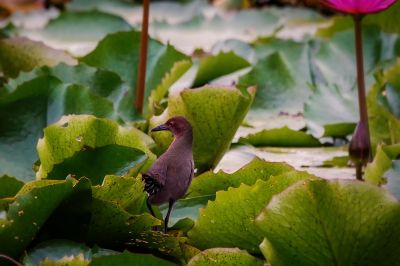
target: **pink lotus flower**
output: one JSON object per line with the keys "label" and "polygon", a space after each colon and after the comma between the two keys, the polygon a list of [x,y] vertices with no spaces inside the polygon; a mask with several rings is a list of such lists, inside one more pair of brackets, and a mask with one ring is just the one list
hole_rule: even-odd
{"label": "pink lotus flower", "polygon": [[352,14],[365,14],[376,13],[386,9],[396,2],[396,0],[321,0],[323,4],[337,11]]}

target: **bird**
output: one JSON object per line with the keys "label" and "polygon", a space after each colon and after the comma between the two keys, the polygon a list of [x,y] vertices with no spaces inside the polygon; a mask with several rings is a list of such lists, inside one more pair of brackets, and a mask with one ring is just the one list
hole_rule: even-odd
{"label": "bird", "polygon": [[167,130],[173,133],[174,137],[173,141],[168,148],[154,163],[147,172],[142,174],[142,179],[144,182],[144,190],[148,195],[146,202],[148,208],[151,214],[156,217],[151,205],[159,205],[164,203],[168,203],[168,210],[164,220],[164,233],[167,232],[169,219],[174,203],[185,195],[192,181],[194,173],[194,166],[192,146],[193,146],[193,131],[190,122],[182,116],[176,116],[171,118],[165,123],[153,128],[150,132],[162,131]]}

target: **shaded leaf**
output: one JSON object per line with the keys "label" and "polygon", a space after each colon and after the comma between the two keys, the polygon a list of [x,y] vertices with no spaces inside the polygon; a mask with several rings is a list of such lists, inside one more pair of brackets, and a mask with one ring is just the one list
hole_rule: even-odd
{"label": "shaded leaf", "polygon": [[4,175],[0,177],[0,198],[14,197],[24,184],[22,181],[20,181],[13,177],[5,175]]}
{"label": "shaded leaf", "polygon": [[93,184],[101,184],[105,175],[132,175],[137,174],[138,169],[140,169],[147,160],[147,155],[143,151],[125,146],[112,144],[96,148],[84,147],[73,155],[60,163],[53,165],[52,169],[45,178],[52,179],[63,179],[69,175],[79,178],[84,176],[90,179]]}
{"label": "shaded leaf", "polygon": [[398,259],[400,231],[396,225],[400,222],[400,205],[396,199],[383,190],[363,182],[339,180],[335,181],[317,180],[310,180],[297,183],[280,194],[276,195],[258,217],[256,222],[266,238],[260,247],[264,255],[271,264],[276,265],[367,265],[398,265]]}
{"label": "shaded leaf", "polygon": [[166,260],[148,254],[144,254],[132,253],[126,251],[121,254],[117,254],[113,255],[97,257],[92,260],[89,265],[92,266],[103,266],[124,265],[134,265],[165,266],[171,266],[176,264]]}
{"label": "shaded leaf", "polygon": [[98,199],[112,202],[118,205],[123,209],[127,211],[131,214],[140,214],[142,211],[142,207],[145,201],[146,195],[143,191],[143,184],[140,177],[135,178],[131,177],[109,176],[106,176],[103,181],[102,184],[93,188],[93,196]]}
{"label": "shaded leaf", "polygon": [[386,179],[384,177],[385,172],[389,170],[392,165],[392,160],[396,159],[400,154],[400,144],[393,144],[395,145],[385,146],[378,145],[373,161],[366,166],[365,170],[364,179],[368,182],[373,183],[371,184],[381,185],[386,183]]}

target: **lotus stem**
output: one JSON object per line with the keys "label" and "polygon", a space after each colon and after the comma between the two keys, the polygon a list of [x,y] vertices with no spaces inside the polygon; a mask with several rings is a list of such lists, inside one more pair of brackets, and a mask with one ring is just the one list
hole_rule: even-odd
{"label": "lotus stem", "polygon": [[17,266],[22,266],[22,264],[10,257],[6,255],[2,254],[0,254],[0,258],[2,258],[8,261]]}
{"label": "lotus stem", "polygon": [[149,11],[149,0],[143,0],[143,6],[142,27],[140,43],[140,59],[138,71],[136,89],[135,106],[137,111],[141,114],[143,113],[144,94],[145,90],[146,69],[147,63],[148,38]]}
{"label": "lotus stem", "polygon": [[356,177],[358,180],[362,180],[362,167],[370,160],[371,156],[371,152],[370,135],[369,131],[367,107],[364,74],[363,50],[362,37],[362,20],[363,16],[359,15],[353,15],[354,22],[355,42],[356,63],[357,71],[357,81],[358,95],[359,111],[360,119],[354,132],[350,144],[349,151],[350,157],[355,164],[356,168]]}

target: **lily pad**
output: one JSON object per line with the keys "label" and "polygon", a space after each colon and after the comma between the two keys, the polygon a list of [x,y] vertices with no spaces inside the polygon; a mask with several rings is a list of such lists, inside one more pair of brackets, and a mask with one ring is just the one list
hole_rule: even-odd
{"label": "lily pad", "polygon": [[0,219],[0,253],[8,255],[15,258],[19,258],[23,251],[29,245],[45,222],[51,214],[73,190],[72,180],[61,181],[46,180],[28,183],[23,187],[15,197],[15,199],[9,206],[5,218]]}
{"label": "lily pad", "polygon": [[250,63],[243,58],[239,56],[232,52],[221,52],[221,53],[201,59],[198,68],[197,73],[193,85],[195,87],[203,86],[208,82],[213,80],[219,77],[226,75],[244,68],[250,66]]}
{"label": "lily pad", "polygon": [[256,183],[256,181],[260,179],[266,181],[272,176],[277,175],[294,170],[292,167],[284,163],[280,163],[268,162],[257,157],[233,173],[228,173],[221,171],[214,173],[213,171],[209,171],[202,174],[193,179],[192,183],[188,190],[187,195],[191,197],[196,197],[208,195],[215,195],[216,191],[226,190],[230,187],[238,187],[242,184],[252,185]]}
{"label": "lily pad", "polygon": [[359,118],[358,113],[357,93],[356,90],[351,90],[347,91],[335,86],[325,86],[319,83],[314,92],[304,105],[304,115],[308,127],[314,136],[319,137],[325,136],[326,137],[345,137],[352,133]]}
{"label": "lily pad", "polygon": [[215,201],[209,202],[206,208],[200,210],[200,216],[192,230],[188,232],[189,242],[200,249],[219,247],[238,247],[247,250],[252,253],[259,253],[259,245],[263,238],[261,232],[254,223],[255,218],[271,199],[276,194],[282,191],[292,184],[298,181],[314,177],[308,174],[301,173],[290,175],[283,174],[279,176],[271,177],[266,181],[259,179],[254,185],[250,186],[243,184],[237,188],[229,188],[228,191],[221,191],[217,192]]}
{"label": "lily pad", "polygon": [[314,147],[322,145],[317,139],[303,131],[296,131],[286,127],[268,130],[263,130],[257,133],[248,135],[247,137],[243,137],[239,139],[239,143],[245,143],[250,144],[256,147],[261,146],[267,146],[290,147]]}
{"label": "lily pad", "polygon": [[[150,166],[156,157],[149,149],[152,144],[152,140],[146,135],[140,131],[134,128],[122,128],[115,122],[111,120],[97,118],[92,116],[84,115],[79,116],[68,116],[64,117],[58,122],[48,127],[44,131],[44,137],[38,141],[37,148],[41,164],[37,176],[38,179],[48,178],[54,168],[58,164],[62,163],[79,151],[99,148],[114,144],[126,147],[124,148],[126,154],[132,153],[125,162],[129,164],[129,158],[133,160],[133,154],[135,154],[136,160],[143,161],[143,153],[132,152],[131,148],[137,149],[145,153],[149,159],[146,163],[143,170]],[[99,168],[101,165],[93,165],[94,168]],[[114,163],[120,164],[119,161]]]}
{"label": "lily pad", "polygon": [[[108,70],[116,73],[120,76],[122,80],[128,84],[129,89],[120,104],[119,109],[124,120],[133,120],[137,115],[136,110],[132,108],[135,96],[135,92],[137,76],[137,70],[139,59],[140,32],[131,31],[129,32],[122,32],[111,34],[101,40],[95,50],[80,59],[80,61],[95,67]],[[147,102],[152,90],[156,89],[162,82],[165,77],[170,71],[176,62],[183,60],[188,60],[188,57],[177,51],[172,45],[164,45],[157,41],[149,38],[148,51],[148,55],[145,96],[144,94],[145,103],[144,107],[148,105]],[[177,74],[173,75],[169,75],[169,79],[173,77],[177,79],[181,76]]]}
{"label": "lily pad", "polygon": [[4,74],[5,76],[14,78],[22,71],[29,71],[36,67],[47,65],[48,66],[54,66],[61,62],[64,62],[72,65],[76,64],[76,60],[63,51],[53,49],[40,42],[33,41],[23,37],[14,37],[6,39],[0,39],[0,69]]}
{"label": "lily pad", "polygon": [[[178,115],[186,117],[192,125],[193,129],[194,141],[193,148],[195,165],[199,172],[203,172],[214,167],[222,157],[225,151],[229,148],[232,139],[236,131],[251,105],[255,92],[254,87],[247,90],[242,90],[232,87],[216,87],[206,86],[198,89],[186,89],[178,94],[170,94],[168,102],[168,107],[161,116],[153,117],[150,121],[150,126],[153,127],[165,122],[171,117]],[[153,134],[155,140],[164,151],[172,141],[171,135],[167,132],[161,132]]]}
{"label": "lily pad", "polygon": [[396,199],[383,190],[375,186],[361,182],[339,180],[335,181],[317,180],[307,180],[295,184],[280,194],[276,195],[258,217],[256,223],[266,238],[260,247],[267,260],[274,265],[286,265],[290,264],[301,265],[393,265],[398,263],[400,232],[396,226],[400,221],[400,204]]}
{"label": "lily pad", "polygon": [[212,265],[216,266],[223,265],[231,266],[236,265],[254,265],[254,266],[258,265],[260,266],[265,264],[260,260],[255,257],[251,256],[248,252],[241,250],[237,248],[214,248],[212,249],[208,249],[198,254],[189,261],[188,266],[205,266]]}

